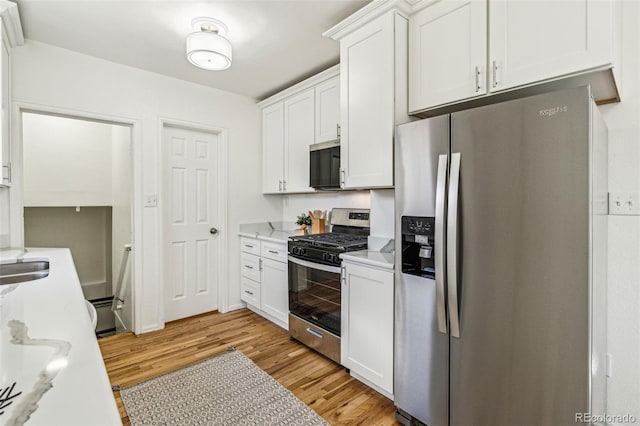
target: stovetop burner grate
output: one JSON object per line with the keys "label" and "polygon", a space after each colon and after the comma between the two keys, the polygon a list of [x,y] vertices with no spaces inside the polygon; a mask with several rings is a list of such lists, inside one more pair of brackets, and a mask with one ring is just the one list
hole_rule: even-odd
{"label": "stovetop burner grate", "polygon": [[316,234],[301,236],[290,237],[291,241],[299,241],[309,243],[313,245],[322,246],[344,247],[347,248],[354,246],[359,246],[366,245],[368,241],[366,236],[348,234],[338,233],[325,233],[321,234]]}

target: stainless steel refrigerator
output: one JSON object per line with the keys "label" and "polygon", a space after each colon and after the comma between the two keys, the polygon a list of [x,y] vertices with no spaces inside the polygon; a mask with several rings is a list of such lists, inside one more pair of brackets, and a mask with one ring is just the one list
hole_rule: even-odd
{"label": "stainless steel refrigerator", "polygon": [[416,420],[430,426],[453,426],[574,425],[580,413],[605,414],[605,388],[607,215],[607,131],[587,86],[496,104],[401,125],[397,127],[395,155],[396,254],[394,396],[400,420],[406,424]]}

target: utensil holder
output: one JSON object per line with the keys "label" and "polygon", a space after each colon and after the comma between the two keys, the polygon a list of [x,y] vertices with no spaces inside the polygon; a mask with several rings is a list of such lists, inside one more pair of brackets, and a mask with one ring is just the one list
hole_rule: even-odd
{"label": "utensil holder", "polygon": [[325,219],[312,219],[311,233],[314,234],[324,233],[325,231]]}

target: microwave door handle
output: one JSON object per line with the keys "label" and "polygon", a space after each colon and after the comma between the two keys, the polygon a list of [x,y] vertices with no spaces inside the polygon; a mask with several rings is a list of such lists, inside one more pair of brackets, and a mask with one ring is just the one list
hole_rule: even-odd
{"label": "microwave door handle", "polygon": [[444,334],[448,334],[447,325],[445,295],[445,253],[444,249],[445,245],[445,212],[447,167],[448,155],[440,155],[438,164],[436,194],[436,208],[434,238],[434,251],[436,291],[436,308],[438,331]]}

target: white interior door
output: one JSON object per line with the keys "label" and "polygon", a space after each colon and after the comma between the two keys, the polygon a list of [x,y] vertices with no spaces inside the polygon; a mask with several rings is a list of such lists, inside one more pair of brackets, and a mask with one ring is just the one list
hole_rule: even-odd
{"label": "white interior door", "polygon": [[164,127],[164,165],[163,170],[164,178],[163,201],[164,209],[164,241],[163,260],[165,265],[164,278],[165,322],[217,309],[218,303],[217,297],[218,289],[217,274],[220,249],[217,235],[218,173],[218,135],[168,127]]}

